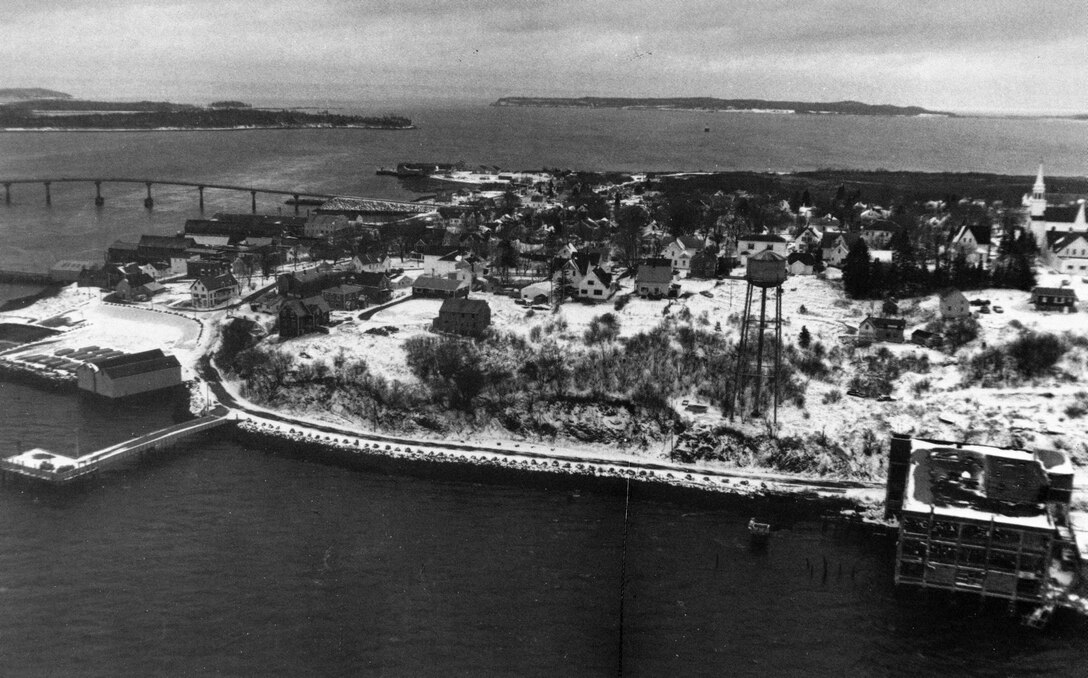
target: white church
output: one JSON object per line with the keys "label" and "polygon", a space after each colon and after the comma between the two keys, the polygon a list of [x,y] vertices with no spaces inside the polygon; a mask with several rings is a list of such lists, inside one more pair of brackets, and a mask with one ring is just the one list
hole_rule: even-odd
{"label": "white church", "polygon": [[1028,209],[1030,217],[1030,228],[1038,244],[1044,261],[1062,273],[1088,276],[1088,224],[1085,213],[1085,200],[1080,200],[1072,204],[1053,206],[1048,205],[1042,164],[1040,164],[1036,180],[1031,194],[1024,196],[1023,203]]}

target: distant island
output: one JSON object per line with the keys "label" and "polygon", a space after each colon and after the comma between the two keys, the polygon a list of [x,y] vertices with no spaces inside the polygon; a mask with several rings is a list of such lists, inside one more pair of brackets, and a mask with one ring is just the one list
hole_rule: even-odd
{"label": "distant island", "polygon": [[[21,98],[0,104],[0,130],[177,130],[325,128],[412,129],[411,119],[393,115],[371,117],[291,110],[256,109],[241,101],[217,101],[206,107],[189,104],[151,101],[113,102],[74,99],[64,93],[55,92],[63,97]],[[50,90],[0,90],[0,101],[4,92],[41,93]]]}
{"label": "distant island", "polygon": [[899,116],[936,116],[957,117],[953,113],[930,110],[915,106],[874,105],[855,101],[819,102],[784,101],[756,99],[723,99],[706,97],[666,98],[583,97],[577,98],[526,97],[502,97],[491,106],[606,108],[677,110],[696,110],[773,113]]}
{"label": "distant island", "polygon": [[0,88],[0,103],[36,99],[71,99],[73,95],[57,91],[40,88]]}

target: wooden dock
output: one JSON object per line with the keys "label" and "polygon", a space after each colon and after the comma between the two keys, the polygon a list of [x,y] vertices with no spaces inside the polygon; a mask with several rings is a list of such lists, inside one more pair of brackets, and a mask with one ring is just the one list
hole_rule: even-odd
{"label": "wooden dock", "polygon": [[188,437],[234,422],[225,408],[218,408],[215,413],[156,431],[76,458],[66,457],[43,449],[34,449],[0,460],[0,472],[5,477],[20,477],[56,484],[64,484],[95,473],[107,465],[157,450],[165,449]]}

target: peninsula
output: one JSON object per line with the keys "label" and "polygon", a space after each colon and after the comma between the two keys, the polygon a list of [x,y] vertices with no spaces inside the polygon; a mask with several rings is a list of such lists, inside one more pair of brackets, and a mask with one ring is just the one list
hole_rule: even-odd
{"label": "peninsula", "polygon": [[604,97],[555,98],[546,97],[503,97],[494,102],[493,106],[605,108],[675,110],[769,113],[902,116],[933,116],[956,117],[952,112],[934,111],[915,106],[874,105],[855,101],[821,102],[810,102],[752,99],[724,99],[709,97],[649,98]]}
{"label": "peninsula", "polygon": [[390,115],[373,117],[282,109],[258,109],[242,102],[215,102],[207,107],[194,105],[152,101],[121,102],[50,98],[14,100],[0,105],[0,130],[112,130],[184,130],[325,128],[413,129],[412,121],[405,117]]}

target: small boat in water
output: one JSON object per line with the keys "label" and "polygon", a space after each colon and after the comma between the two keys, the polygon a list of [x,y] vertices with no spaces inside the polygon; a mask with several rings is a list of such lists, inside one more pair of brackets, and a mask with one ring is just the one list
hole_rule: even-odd
{"label": "small boat in water", "polygon": [[753,541],[765,541],[769,538],[771,531],[771,525],[767,523],[758,522],[753,516],[748,523],[748,530]]}

